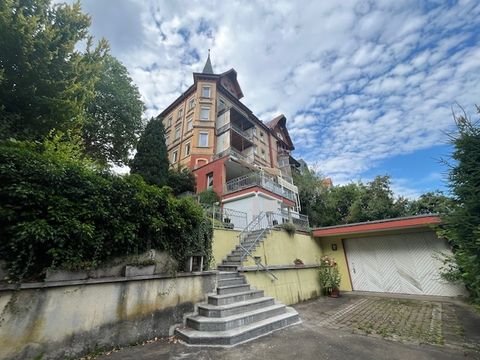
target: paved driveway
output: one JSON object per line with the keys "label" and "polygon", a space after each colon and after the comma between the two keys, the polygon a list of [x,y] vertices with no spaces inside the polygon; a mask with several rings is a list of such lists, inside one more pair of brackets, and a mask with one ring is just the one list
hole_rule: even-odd
{"label": "paved driveway", "polygon": [[167,359],[280,359],[397,359],[401,360],[410,359],[480,359],[480,316],[461,303],[447,302],[440,299],[422,299],[357,296],[342,296],[340,299],[322,298],[296,305],[295,307],[303,320],[303,324],[279,331],[265,337],[229,349],[196,347],[190,347],[164,339],[143,345],[126,348],[98,358],[103,360],[150,359],[162,360]]}

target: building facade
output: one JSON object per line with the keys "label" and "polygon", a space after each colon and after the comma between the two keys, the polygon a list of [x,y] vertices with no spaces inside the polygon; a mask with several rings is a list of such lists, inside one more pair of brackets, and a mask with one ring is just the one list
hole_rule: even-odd
{"label": "building facade", "polygon": [[229,208],[246,212],[251,218],[261,211],[282,211],[295,214],[299,212],[300,206],[297,187],[293,183],[291,169],[293,165],[298,165],[291,155],[294,146],[288,133],[285,116],[280,115],[265,123],[255,116],[251,110],[240,101],[243,96],[234,68],[220,74],[214,74],[209,55],[202,73],[193,73],[193,84],[159,115],[163,120],[166,132],[166,142],[171,166],[185,166],[192,170],[196,178],[197,193],[211,188],[219,195],[222,204]]}

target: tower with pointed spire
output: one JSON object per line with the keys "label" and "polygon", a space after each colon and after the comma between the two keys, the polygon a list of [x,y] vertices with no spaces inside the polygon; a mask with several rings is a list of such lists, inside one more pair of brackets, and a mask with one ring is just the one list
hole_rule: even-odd
{"label": "tower with pointed spire", "polygon": [[204,66],[202,73],[205,74],[214,74],[213,69],[211,62],[210,55],[210,49],[208,49],[208,55],[207,60]]}
{"label": "tower with pointed spire", "polygon": [[202,71],[193,73],[193,84],[159,115],[163,120],[166,131],[166,141],[171,165],[188,167],[195,173],[197,193],[211,188],[221,197],[222,206],[247,212],[249,218],[266,209],[271,212],[275,209],[287,211],[291,214],[298,213],[300,206],[297,187],[292,183],[291,164],[298,164],[291,154],[294,147],[287,129],[285,116],[280,115],[267,122],[263,122],[247,107],[241,101],[243,94],[234,69],[218,74],[214,73],[211,58],[210,49]]}

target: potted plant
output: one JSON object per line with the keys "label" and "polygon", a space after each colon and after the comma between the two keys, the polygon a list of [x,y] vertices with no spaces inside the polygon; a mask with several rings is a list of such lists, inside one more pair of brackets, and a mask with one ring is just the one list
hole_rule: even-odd
{"label": "potted plant", "polygon": [[338,269],[337,265],[334,259],[327,256],[323,256],[320,261],[319,278],[320,285],[322,289],[323,294],[333,297],[339,297],[339,288],[341,280],[341,276]]}

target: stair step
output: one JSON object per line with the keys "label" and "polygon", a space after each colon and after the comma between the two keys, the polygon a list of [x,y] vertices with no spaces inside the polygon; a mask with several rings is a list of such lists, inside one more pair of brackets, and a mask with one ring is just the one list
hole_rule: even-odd
{"label": "stair step", "polygon": [[222,271],[236,271],[238,269],[239,265],[224,265],[222,264],[217,266],[217,270]]}
{"label": "stair step", "polygon": [[218,276],[218,280],[224,280],[233,279],[241,277],[241,275],[236,271],[219,271],[217,275]]}
{"label": "stair step", "polygon": [[224,266],[237,266],[237,267],[241,265],[240,261],[227,261],[223,260],[221,265]]}
{"label": "stair step", "polygon": [[229,330],[212,332],[208,331],[200,331],[188,328],[178,328],[174,331],[180,339],[191,345],[200,345],[223,346],[235,345],[241,343],[266,335],[274,331],[293,325],[301,323],[297,312],[293,308],[285,307],[285,313],[244,326]]}
{"label": "stair step", "polygon": [[274,297],[263,297],[259,298],[256,298],[249,300],[223,305],[212,305],[207,303],[199,304],[198,307],[198,314],[205,317],[216,318],[230,316],[236,314],[242,313],[269,306],[274,305],[275,301]]}
{"label": "stair step", "polygon": [[250,286],[251,285],[243,283],[245,284],[235,285],[221,286],[217,286],[217,293],[218,295],[231,294],[244,292],[250,290]]}
{"label": "stair step", "polygon": [[208,296],[208,303],[212,305],[216,305],[218,306],[230,304],[237,302],[240,302],[256,298],[260,298],[264,296],[263,290],[249,290],[251,291],[240,292],[242,293],[226,294],[222,295],[214,294]]}
{"label": "stair step", "polygon": [[285,313],[285,305],[281,304],[274,304],[274,305],[239,314],[235,314],[227,317],[217,318],[211,318],[198,315],[197,316],[187,317],[186,324],[190,328],[201,331],[224,331],[233,329],[250,324]]}
{"label": "stair step", "polygon": [[241,260],[241,256],[239,255],[228,255],[226,261],[231,262],[238,262],[236,261],[240,262]]}
{"label": "stair step", "polygon": [[244,276],[239,276],[239,277],[223,279],[219,279],[217,285],[217,286],[222,287],[232,285],[237,285],[246,284],[246,280]]}
{"label": "stair step", "polygon": [[230,255],[236,256],[238,255],[242,255],[244,252],[244,250],[233,250]]}

